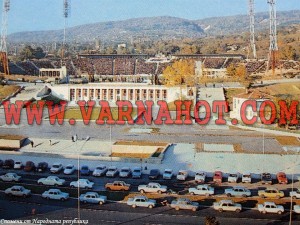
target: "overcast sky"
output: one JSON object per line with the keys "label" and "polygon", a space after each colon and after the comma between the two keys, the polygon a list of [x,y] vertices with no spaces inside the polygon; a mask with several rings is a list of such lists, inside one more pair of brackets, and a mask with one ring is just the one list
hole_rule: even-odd
{"label": "overcast sky", "polygon": [[[171,16],[189,19],[200,19],[209,17],[233,15],[243,14],[247,14],[248,8],[248,0],[70,0],[71,4],[71,13],[68,22],[68,26],[72,26],[90,23],[121,20],[132,18],[159,16]],[[64,23],[63,16],[63,0],[10,0],[11,6],[9,13],[8,28],[8,33],[23,31],[50,30],[63,28]],[[300,9],[300,0],[277,0],[277,10],[281,11],[286,10]],[[268,10],[267,0],[256,0],[256,11],[259,12]]]}

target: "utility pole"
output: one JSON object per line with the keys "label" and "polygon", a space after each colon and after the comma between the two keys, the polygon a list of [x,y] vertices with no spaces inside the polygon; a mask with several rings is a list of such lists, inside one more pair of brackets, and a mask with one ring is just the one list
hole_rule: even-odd
{"label": "utility pole", "polygon": [[7,45],[7,35],[8,17],[8,12],[10,9],[10,0],[3,0],[2,16],[1,33],[0,53],[0,60],[4,69],[4,73],[5,75],[9,75],[9,71]]}
{"label": "utility pole", "polygon": [[254,0],[249,0],[249,9],[250,25],[250,46],[253,54],[253,58],[256,59],[257,59],[256,49],[255,40],[255,16],[254,18],[255,14],[254,5]]}
{"label": "utility pole", "polygon": [[64,29],[63,40],[61,56],[61,66],[65,65],[65,55],[66,39],[66,32],[67,24],[67,20],[70,14],[70,6],[71,8],[70,0],[64,0],[63,4],[63,8],[64,24]]}

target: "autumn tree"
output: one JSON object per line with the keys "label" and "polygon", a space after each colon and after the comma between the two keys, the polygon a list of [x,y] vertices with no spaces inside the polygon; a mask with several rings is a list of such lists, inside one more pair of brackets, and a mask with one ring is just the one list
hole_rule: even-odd
{"label": "autumn tree", "polygon": [[171,65],[166,68],[163,72],[163,77],[166,85],[173,86],[185,84],[189,86],[191,86],[195,85],[195,66],[194,61],[190,60],[179,60],[177,61],[176,61]]}

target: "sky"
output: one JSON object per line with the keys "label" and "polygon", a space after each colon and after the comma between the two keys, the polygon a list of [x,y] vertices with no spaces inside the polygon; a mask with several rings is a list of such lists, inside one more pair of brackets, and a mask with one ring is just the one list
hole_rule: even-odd
{"label": "sky", "polygon": [[[247,14],[248,10],[248,0],[69,0],[71,3],[71,12],[67,23],[68,27],[91,23],[121,20],[133,18],[160,16],[170,16],[179,17],[187,19],[201,19],[211,17]],[[64,27],[63,9],[63,0],[10,0],[10,9],[8,19],[8,34],[23,31],[52,30],[60,29]],[[276,8],[281,11],[288,10],[300,9],[300,0],[276,0]],[[255,6],[256,12],[268,11],[269,6],[266,0],[255,0]],[[2,17],[2,9],[0,14]]]}

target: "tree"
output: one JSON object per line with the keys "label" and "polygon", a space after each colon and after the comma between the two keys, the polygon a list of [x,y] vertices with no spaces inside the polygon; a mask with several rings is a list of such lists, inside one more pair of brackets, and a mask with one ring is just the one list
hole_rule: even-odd
{"label": "tree", "polygon": [[28,45],[24,47],[20,53],[21,60],[23,60],[32,59],[34,56],[34,49],[29,45]]}
{"label": "tree", "polygon": [[180,60],[176,61],[171,65],[166,68],[163,72],[163,76],[166,85],[174,86],[179,85],[185,84],[189,86],[191,86],[195,85],[195,66],[194,61],[190,60]]}
{"label": "tree", "polygon": [[234,64],[231,63],[226,69],[227,71],[227,75],[230,77],[235,77],[236,70]]}
{"label": "tree", "polygon": [[33,52],[34,58],[40,59],[45,57],[45,55],[46,55],[41,47],[38,47],[35,49],[34,50]]}

